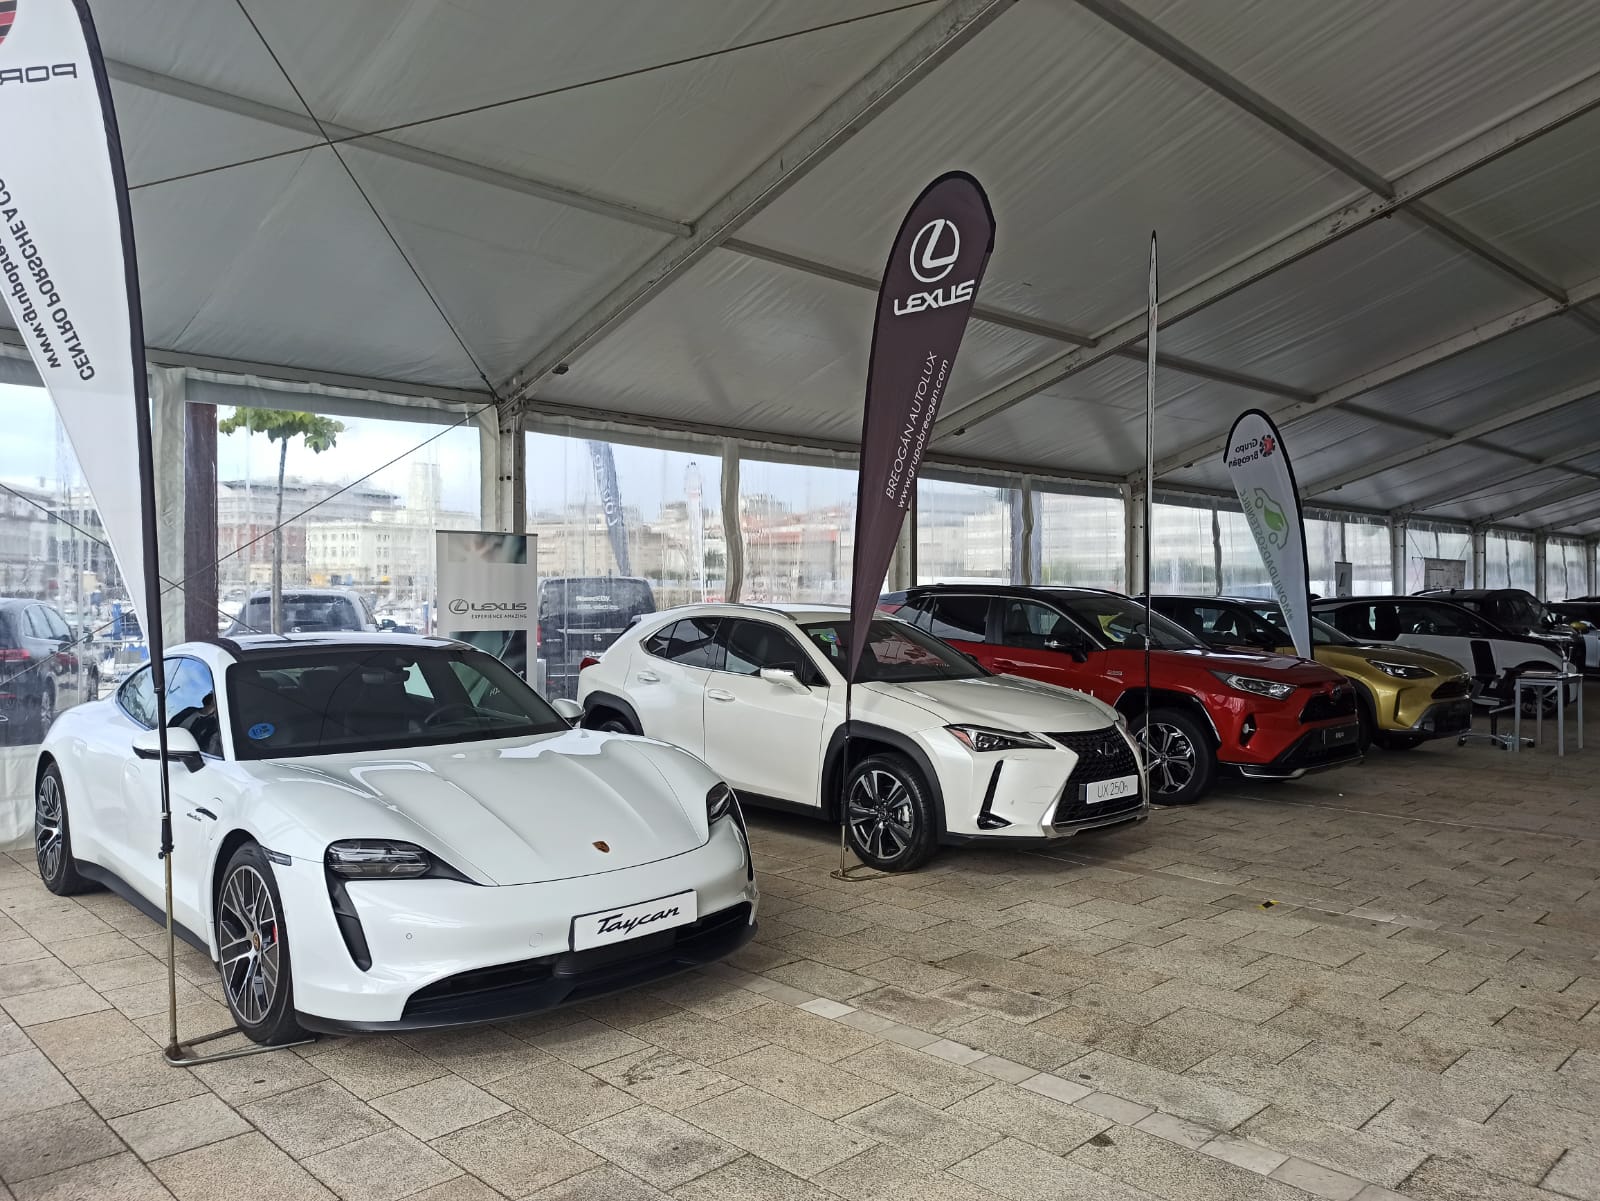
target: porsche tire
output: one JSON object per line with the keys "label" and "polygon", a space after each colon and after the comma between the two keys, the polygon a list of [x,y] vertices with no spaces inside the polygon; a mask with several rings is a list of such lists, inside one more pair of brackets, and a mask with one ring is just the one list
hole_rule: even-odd
{"label": "porsche tire", "polygon": [[97,886],[79,874],[73,854],[65,791],[59,769],[53,762],[41,775],[36,792],[35,827],[35,851],[41,879],[49,891],[58,896],[74,895],[94,890]]}
{"label": "porsche tire", "polygon": [[255,1043],[270,1045],[300,1040],[306,1036],[295,1015],[289,942],[282,917],[283,907],[270,861],[257,843],[248,842],[238,848],[222,871],[215,916],[220,971],[226,1002],[237,1025]]}

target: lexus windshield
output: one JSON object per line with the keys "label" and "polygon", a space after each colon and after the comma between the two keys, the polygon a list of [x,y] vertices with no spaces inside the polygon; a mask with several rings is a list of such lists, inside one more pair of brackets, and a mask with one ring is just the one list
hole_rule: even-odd
{"label": "lexus windshield", "polygon": [[[858,682],[910,683],[977,678],[988,674],[974,662],[942,641],[903,622],[877,619],[871,622],[857,677]],[[801,627],[841,675],[847,675],[850,631],[848,619],[836,621],[812,623]]]}
{"label": "lexus windshield", "polygon": [[1050,600],[1069,615],[1105,648],[1112,649],[1144,649],[1147,630],[1151,648],[1175,650],[1206,649],[1202,643],[1176,623],[1156,612],[1147,613],[1143,605],[1125,596],[1097,594],[1050,594]]}
{"label": "lexus windshield", "polygon": [[566,729],[568,724],[512,670],[488,654],[460,647],[293,647],[248,655],[228,669],[227,685],[236,759],[271,759],[537,735]]}

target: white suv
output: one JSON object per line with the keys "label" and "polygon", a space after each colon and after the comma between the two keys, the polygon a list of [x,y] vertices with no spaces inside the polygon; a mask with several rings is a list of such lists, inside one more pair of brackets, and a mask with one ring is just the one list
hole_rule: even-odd
{"label": "white suv", "polygon": [[1082,693],[1012,677],[994,676],[940,640],[886,614],[875,617],[852,700],[852,723],[846,752],[844,668],[850,617],[844,608],[705,604],[656,613],[637,624],[580,672],[579,697],[589,727],[645,734],[699,754],[748,803],[796,810],[838,820],[840,796],[848,796],[848,842],[863,862],[884,870],[910,870],[926,862],[942,841],[1057,839],[1089,828],[1144,819],[1149,812],[1136,752],[1117,711]]}

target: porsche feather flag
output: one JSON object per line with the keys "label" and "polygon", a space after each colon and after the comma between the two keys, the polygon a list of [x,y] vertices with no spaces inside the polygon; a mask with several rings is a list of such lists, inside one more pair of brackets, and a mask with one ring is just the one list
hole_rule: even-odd
{"label": "porsche feather flag", "polygon": [[143,607],[142,628],[158,639],[161,627],[154,589],[146,590],[146,534],[140,484],[149,471],[134,471],[129,449],[147,447],[148,416],[142,326],[121,152],[104,69],[86,0],[0,0],[0,292],[69,436],[131,598]]}
{"label": "porsche feather flag", "polygon": [[914,202],[895,238],[880,288],[868,373],[861,447],[851,591],[851,617],[847,680],[856,678],[866,634],[908,509],[915,499],[920,466],[993,245],[995,225],[988,198],[975,178],[963,172],[950,172],[933,181]]}
{"label": "porsche feather flag", "polygon": [[1281,606],[1298,656],[1312,658],[1307,548],[1296,480],[1282,436],[1268,416],[1259,410],[1248,410],[1238,418],[1228,436],[1225,461],[1250,529],[1264,561],[1275,596]]}

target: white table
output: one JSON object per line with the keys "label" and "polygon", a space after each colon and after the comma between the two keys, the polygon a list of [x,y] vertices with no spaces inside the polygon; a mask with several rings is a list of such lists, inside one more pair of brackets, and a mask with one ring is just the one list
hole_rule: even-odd
{"label": "white table", "polygon": [[1531,692],[1536,700],[1536,741],[1542,742],[1543,699],[1546,692],[1553,691],[1556,700],[1558,735],[1558,756],[1564,756],[1565,712],[1567,685],[1575,682],[1577,686],[1577,750],[1583,749],[1583,674],[1569,670],[1558,673],[1552,672],[1526,673],[1516,677],[1514,695],[1514,721],[1512,751],[1521,750],[1520,725],[1525,691]]}

